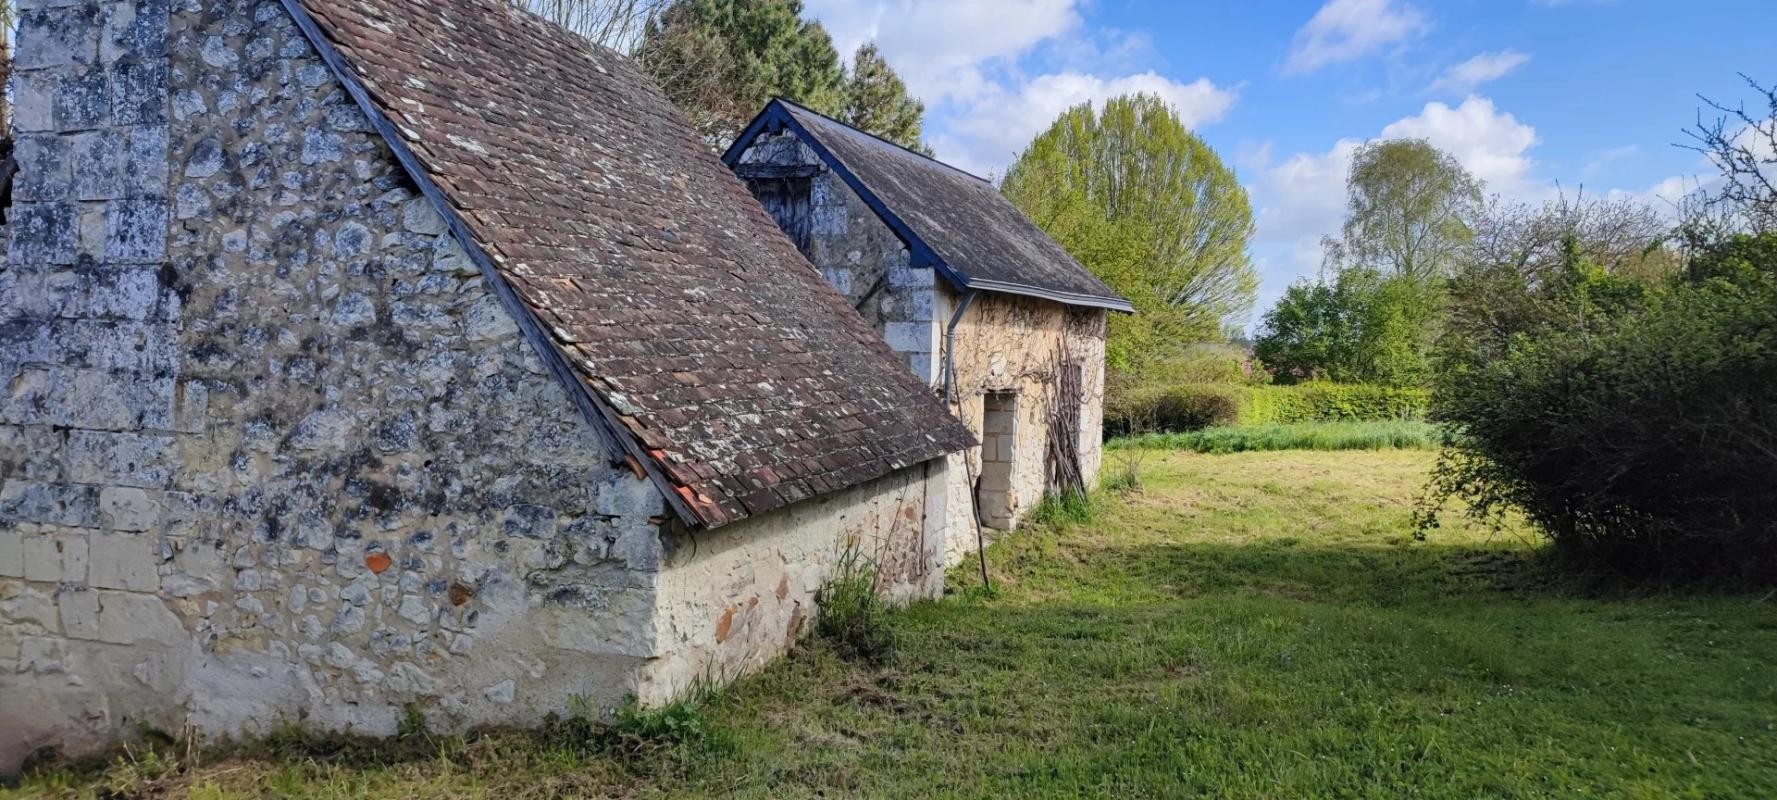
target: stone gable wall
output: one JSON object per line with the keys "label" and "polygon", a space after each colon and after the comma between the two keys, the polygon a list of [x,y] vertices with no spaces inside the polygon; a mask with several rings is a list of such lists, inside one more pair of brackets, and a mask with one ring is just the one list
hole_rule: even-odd
{"label": "stone gable wall", "polygon": [[188,721],[211,733],[248,733],[301,717],[311,726],[388,734],[409,702],[440,726],[533,719],[579,693],[611,705],[632,690],[640,664],[659,655],[653,590],[663,564],[658,493],[613,461],[462,252],[277,3],[246,0],[21,0],[16,82],[19,163],[7,259],[0,280],[0,646],[0,773],[41,744],[85,749],[142,725],[175,731]]}
{"label": "stone gable wall", "polygon": [[835,288],[883,335],[890,348],[905,355],[914,374],[935,385],[940,376],[937,357],[941,322],[935,319],[936,277],[932,268],[912,268],[908,248],[867,204],[806,145],[791,131],[759,137],[739,158],[741,165],[814,166],[821,170],[809,180],[809,238],[803,253]]}

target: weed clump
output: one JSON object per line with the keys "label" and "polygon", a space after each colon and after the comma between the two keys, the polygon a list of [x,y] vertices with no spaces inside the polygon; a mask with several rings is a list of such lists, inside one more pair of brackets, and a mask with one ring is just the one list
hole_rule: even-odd
{"label": "weed clump", "polygon": [[817,593],[816,599],[819,610],[816,632],[819,636],[831,643],[843,658],[875,664],[885,663],[892,659],[895,649],[895,637],[889,622],[888,607],[878,595],[878,567],[856,549],[848,549],[841,556],[835,571]]}

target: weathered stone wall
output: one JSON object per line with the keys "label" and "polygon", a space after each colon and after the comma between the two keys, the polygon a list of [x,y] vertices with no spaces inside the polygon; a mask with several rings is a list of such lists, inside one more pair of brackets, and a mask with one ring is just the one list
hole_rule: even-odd
{"label": "weathered stone wall", "polygon": [[[983,397],[989,392],[1016,392],[1017,436],[1012,460],[1010,504],[1013,524],[1040,501],[1046,488],[1050,385],[1059,359],[1080,365],[1083,401],[1079,450],[1088,487],[1095,483],[1102,461],[1101,435],[1104,386],[1105,325],[1107,312],[1014,295],[980,292],[957,326],[954,363],[960,417],[973,431],[983,431]],[[979,448],[949,457],[949,515],[959,529],[948,540],[946,564],[954,564],[976,548],[970,521],[971,478],[979,480],[984,466]],[[959,299],[953,290],[941,285],[938,309],[946,319]]]}
{"label": "weathered stone wall", "polygon": [[654,583],[662,564],[658,493],[612,460],[502,308],[276,2],[22,0],[15,92],[20,159],[8,261],[0,276],[0,481],[0,772],[43,743],[84,749],[142,725],[174,730],[189,720],[209,732],[244,732],[301,716],[312,726],[389,733],[406,703],[418,703],[439,726],[529,718],[580,693],[611,704],[633,688],[639,664],[660,654],[652,625]]}
{"label": "weathered stone wall", "polygon": [[884,337],[892,350],[905,355],[913,372],[930,384],[938,379],[939,323],[934,316],[936,281],[932,268],[911,268],[908,248],[867,204],[806,145],[791,131],[778,134],[762,136],[738,159],[741,165],[806,166],[819,170],[809,180],[809,237],[803,252],[828,280]]}
{"label": "weathered stone wall", "polygon": [[940,592],[946,485],[943,462],[924,464],[710,533],[662,532],[666,511],[657,490],[614,461],[427,203],[276,2],[265,0],[22,0],[15,90],[20,164],[7,258],[0,274],[0,540],[0,774],[40,745],[81,752],[143,727],[245,735],[287,722],[386,735],[411,703],[439,729],[489,722],[529,722],[581,695],[609,708],[628,694],[664,701],[699,677],[732,677],[781,653],[812,615],[814,594],[848,544],[885,564],[884,591],[903,600]]}
{"label": "weathered stone wall", "polygon": [[816,616],[815,595],[850,550],[878,567],[878,588],[889,600],[902,602],[937,596],[943,589],[947,477],[943,460],[911,467],[856,487],[803,501],[777,513],[694,534],[678,529],[668,535],[668,565],[658,584],[660,639],[671,644],[668,655],[649,663],[646,678],[640,682],[643,699],[669,699],[701,679],[728,680],[766,665],[805,632]]}
{"label": "weathered stone wall", "polygon": [[[1054,380],[1058,354],[1082,368],[1081,451],[1082,468],[1090,486],[1101,468],[1106,312],[1009,294],[981,292],[957,327],[955,364],[961,419],[979,434],[983,432],[982,398],[987,391],[1015,391],[1019,419],[1011,469],[1010,515],[996,515],[995,525],[1010,527],[1041,499],[1047,483],[1048,384]],[[942,384],[944,332],[959,298],[953,288],[930,268],[910,269],[908,249],[879,216],[791,131],[761,136],[739,159],[744,175],[746,165],[816,168],[810,182],[808,243],[803,252],[883,335],[892,349],[908,354],[913,371],[935,387]],[[946,563],[953,564],[975,548],[971,481],[980,479],[983,465],[979,448],[967,455],[955,454],[948,458]]]}

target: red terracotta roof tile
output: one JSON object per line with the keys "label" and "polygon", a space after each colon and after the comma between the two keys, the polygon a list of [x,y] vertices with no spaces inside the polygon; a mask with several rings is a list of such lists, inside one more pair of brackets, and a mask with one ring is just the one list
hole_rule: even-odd
{"label": "red terracotta roof tile", "polygon": [[498,0],[299,0],[461,217],[474,241],[537,319],[581,379],[672,481],[699,526],[714,526],[770,510],[818,492],[848,486],[970,446],[972,438],[805,259],[635,64]]}

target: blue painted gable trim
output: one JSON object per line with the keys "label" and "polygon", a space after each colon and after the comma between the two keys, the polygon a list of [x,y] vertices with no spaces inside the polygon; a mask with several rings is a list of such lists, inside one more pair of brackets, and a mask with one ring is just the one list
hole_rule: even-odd
{"label": "blue painted gable trim", "polygon": [[774,97],[723,154],[722,160],[731,170],[737,166],[742,155],[762,133],[778,133],[785,130],[791,130],[822,159],[904,243],[909,249],[911,266],[917,268],[931,267],[943,276],[959,291],[989,291],[1035,297],[1068,305],[1085,306],[1132,313],[1134,308],[1126,301],[1080,295],[1033,286],[1000,281],[976,281],[947,263],[879,198],[816,137],[789,112],[783,100]]}
{"label": "blue painted gable trim", "polygon": [[733,170],[742,155],[760,133],[777,133],[787,129],[792,131],[815,152],[909,248],[911,266],[917,268],[933,267],[961,291],[970,289],[967,276],[952,269],[908,226],[897,216],[847,167],[788,111],[781,100],[773,99],[723,155],[723,162]]}

